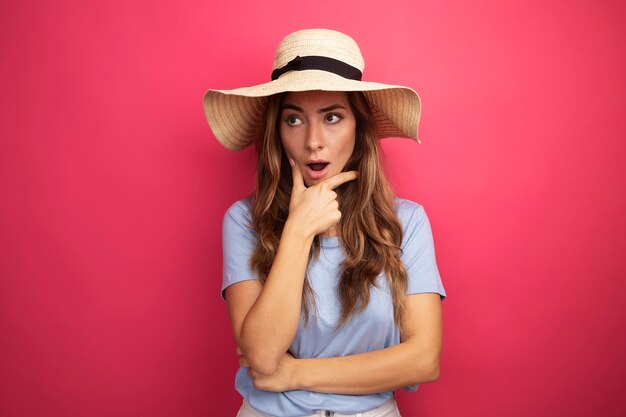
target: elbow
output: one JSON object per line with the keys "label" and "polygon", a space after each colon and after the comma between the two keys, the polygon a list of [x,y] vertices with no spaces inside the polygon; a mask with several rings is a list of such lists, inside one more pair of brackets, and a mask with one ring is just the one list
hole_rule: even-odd
{"label": "elbow", "polygon": [[244,357],[250,368],[257,372],[265,375],[269,375],[273,374],[276,370],[278,366],[281,356],[273,355],[268,352],[256,351],[253,350],[245,354]]}
{"label": "elbow", "polygon": [[414,370],[415,379],[411,385],[417,385],[427,383],[432,383],[438,380],[440,376],[439,358],[433,359],[431,360],[423,361],[419,361],[418,368]]}
{"label": "elbow", "polygon": [[422,359],[421,364],[421,368],[423,380],[423,383],[432,383],[438,380],[440,376],[440,366],[441,352],[440,347],[436,349],[429,349],[425,352],[420,355]]}
{"label": "elbow", "polygon": [[438,380],[440,376],[440,364],[439,357],[435,359],[431,360],[424,364],[423,373],[424,383],[430,383],[434,382]]}
{"label": "elbow", "polygon": [[436,365],[431,367],[428,371],[427,375],[426,376],[426,383],[432,383],[438,380],[440,376],[440,368],[438,362]]}

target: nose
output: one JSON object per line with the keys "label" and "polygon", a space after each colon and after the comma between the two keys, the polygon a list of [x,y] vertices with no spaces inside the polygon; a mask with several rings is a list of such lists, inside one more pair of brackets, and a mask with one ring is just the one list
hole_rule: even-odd
{"label": "nose", "polygon": [[306,134],[305,146],[308,151],[313,152],[321,149],[324,147],[323,134],[321,127],[314,123],[309,123]]}

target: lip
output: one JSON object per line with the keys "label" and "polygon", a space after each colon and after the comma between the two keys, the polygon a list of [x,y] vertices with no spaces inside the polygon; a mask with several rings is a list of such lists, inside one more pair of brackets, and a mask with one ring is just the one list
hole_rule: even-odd
{"label": "lip", "polygon": [[[317,180],[321,179],[327,174],[329,170],[330,164],[328,161],[322,160],[310,160],[305,162],[306,166],[305,164],[306,171],[309,177],[313,180]],[[308,164],[312,164],[314,163],[325,163],[327,164],[325,168],[324,169],[320,171],[316,171],[310,168]]]}
{"label": "lip", "polygon": [[310,160],[307,160],[305,163],[305,165],[316,163],[329,163],[329,161],[320,159],[314,159]]}

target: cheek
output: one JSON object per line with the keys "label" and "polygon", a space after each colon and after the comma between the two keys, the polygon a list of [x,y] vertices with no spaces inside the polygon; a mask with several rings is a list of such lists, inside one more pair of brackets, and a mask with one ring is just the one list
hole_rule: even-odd
{"label": "cheek", "polygon": [[355,140],[354,136],[353,136],[350,141],[348,147],[349,151],[348,152],[348,157],[351,156],[354,150],[355,146]]}
{"label": "cheek", "polygon": [[355,147],[355,133],[354,129],[352,129],[347,133],[346,133],[342,149],[342,153],[345,159],[349,159],[353,152]]}
{"label": "cheek", "polygon": [[293,144],[290,145],[289,143],[283,142],[283,148],[288,157],[296,158],[297,157],[297,153],[295,147],[294,149]]}
{"label": "cheek", "polygon": [[288,134],[283,130],[285,129],[281,129],[279,130],[281,145],[282,143],[283,148],[287,154],[291,156],[293,154],[293,150],[290,146],[290,145],[293,141],[289,138]]}

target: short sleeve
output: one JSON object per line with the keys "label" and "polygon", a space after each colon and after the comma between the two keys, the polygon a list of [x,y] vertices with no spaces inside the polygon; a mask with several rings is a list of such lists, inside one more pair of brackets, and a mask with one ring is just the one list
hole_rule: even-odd
{"label": "short sleeve", "polygon": [[408,200],[398,199],[398,215],[403,227],[402,253],[401,258],[406,267],[408,278],[407,294],[428,293],[426,292],[438,293],[443,300],[446,296],[436,262],[433,237],[429,220],[423,207],[418,204]]}
{"label": "short sleeve", "polygon": [[257,242],[258,238],[251,226],[251,199],[245,199],[235,202],[227,211],[223,220],[223,231],[222,235],[223,247],[223,278],[221,292],[223,300],[225,297],[225,289],[229,286],[238,282],[253,279],[258,279],[257,274],[252,271],[250,265],[250,260]]}

